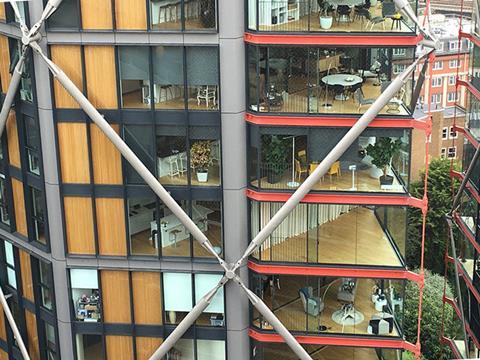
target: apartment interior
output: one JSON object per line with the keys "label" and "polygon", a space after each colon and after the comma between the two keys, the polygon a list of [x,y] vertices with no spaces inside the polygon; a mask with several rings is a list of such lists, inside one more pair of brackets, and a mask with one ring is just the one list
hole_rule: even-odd
{"label": "apartment interior", "polygon": [[[289,330],[301,332],[324,333],[340,333],[362,335],[376,335],[397,337],[401,335],[401,318],[403,314],[403,283],[387,280],[340,278],[329,278],[313,277],[306,280],[299,276],[271,276],[259,275],[260,279],[256,283],[256,292]],[[265,330],[273,329],[254,309],[253,325]]]}
{"label": "apartment interior", "polygon": [[[269,47],[267,56],[263,50],[260,55],[258,80],[256,76],[257,59],[251,59],[250,68],[250,110],[264,112],[308,113],[331,114],[339,113],[350,114],[362,114],[385,89],[390,83],[393,75],[393,64],[391,52],[387,49],[369,48],[306,49]],[[379,114],[403,116],[410,114],[409,103],[411,83],[407,82],[401,90],[388,103]]]}
{"label": "apartment interior", "polygon": [[215,28],[216,23],[215,0],[150,0],[150,16],[152,29],[159,30],[174,30],[181,29],[182,25],[182,4],[184,4],[183,8],[185,20],[185,29],[211,29]]}
{"label": "apartment interior", "polygon": [[[401,267],[403,263],[401,258],[405,244],[405,228],[406,224],[405,211],[400,208],[385,208],[376,210],[367,206],[312,204],[300,204],[282,223],[266,241],[260,250],[253,256],[262,261],[305,263],[384,266]],[[252,203],[251,210],[251,217],[252,229],[259,230],[264,226],[280,207],[282,203]],[[381,217],[383,212],[387,213],[387,218],[393,217],[395,221],[387,220],[382,224]]]}

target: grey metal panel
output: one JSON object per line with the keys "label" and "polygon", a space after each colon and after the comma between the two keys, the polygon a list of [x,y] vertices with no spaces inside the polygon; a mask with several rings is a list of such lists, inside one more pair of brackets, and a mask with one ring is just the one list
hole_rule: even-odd
{"label": "grey metal panel", "polygon": [[244,32],[244,16],[245,2],[236,0],[219,0],[218,3],[219,29],[220,34],[220,38],[224,39],[229,38],[243,38]]}
{"label": "grey metal panel", "polygon": [[45,191],[46,203],[48,211],[49,237],[52,257],[58,260],[62,260],[65,259],[65,248],[64,235],[62,223],[63,216],[62,215],[61,199],[59,186],[45,183]]}
{"label": "grey metal panel", "polygon": [[221,39],[220,44],[220,49],[221,97],[221,106],[222,112],[233,113],[237,113],[245,111],[245,57],[244,53],[245,49],[243,38],[237,39]]}

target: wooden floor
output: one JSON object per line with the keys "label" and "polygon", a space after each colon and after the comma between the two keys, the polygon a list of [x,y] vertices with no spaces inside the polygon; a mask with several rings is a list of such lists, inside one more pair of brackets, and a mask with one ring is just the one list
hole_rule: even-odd
{"label": "wooden floor", "polygon": [[[155,30],[180,30],[181,28],[181,21],[168,21],[170,22],[165,22],[154,24],[152,24],[152,29]],[[208,30],[213,28],[206,28],[199,19],[185,19],[185,29],[188,30]]]}
{"label": "wooden floor", "polygon": [[[360,207],[355,208],[332,221],[318,227],[316,233],[317,239],[310,239],[307,250],[307,233],[302,234],[288,239],[279,244],[275,245],[270,249],[262,249],[261,256],[261,261],[283,261],[304,263],[341,264],[389,266],[402,266],[401,262],[385,234],[372,210]],[[312,230],[309,237],[312,238]]]}
{"label": "wooden floor", "polygon": [[[406,191],[395,176],[394,177],[393,187],[390,189],[381,189],[379,179],[373,178],[369,175],[369,170],[360,170],[355,172],[355,190],[352,189],[352,172],[347,170],[342,170],[342,176],[333,175],[331,178],[327,175],[311,189],[314,191],[323,191],[327,190],[334,191],[354,191],[365,192],[406,193]],[[284,189],[292,190],[296,189],[287,185],[292,179],[291,167],[290,170],[286,170],[279,182],[272,184],[267,181],[267,177],[261,178],[261,189]],[[255,180],[250,183],[255,187],[258,187],[258,181]],[[300,182],[304,181],[306,177],[306,174],[300,178]],[[296,181],[299,181],[297,177]]]}
{"label": "wooden floor", "polygon": [[[374,349],[366,348],[343,347],[312,345],[304,345],[308,353],[309,353],[313,360],[378,360],[378,357]],[[263,344],[264,352],[263,360],[294,360],[298,359],[286,345],[282,344]]]}
{"label": "wooden floor", "polygon": [[[359,19],[349,22],[338,22],[334,20],[331,29],[322,29],[320,26],[319,15],[315,13],[310,15],[310,29],[308,29],[309,23],[308,15],[303,16],[298,20],[276,25],[262,25],[259,27],[261,31],[273,31],[277,32],[288,31],[297,31],[302,32],[306,31],[315,32],[414,32],[404,23],[402,23],[400,28],[394,27],[392,30],[392,20],[389,18],[385,19],[384,25],[382,23],[375,25],[371,30],[371,25],[367,27],[367,21]],[[378,16],[382,17],[382,9],[380,4],[369,9],[372,17]]]}
{"label": "wooden floor", "polygon": [[[341,309],[342,303],[337,300],[337,292],[342,278],[336,279],[334,284],[330,287],[326,286],[322,287],[319,293],[314,290],[314,295],[323,299],[326,290],[328,289],[325,298],[325,307],[321,315],[316,317],[308,315],[304,312],[302,302],[298,294],[299,284],[295,281],[295,277],[290,277],[281,279],[281,290],[275,292],[276,303],[273,305],[274,313],[287,328],[292,331],[306,331],[315,333],[319,333],[318,326],[322,325],[327,327],[326,333],[343,333],[364,335],[367,334],[367,326],[372,316],[378,313],[375,309],[375,307],[371,300],[372,287],[375,285],[375,281],[371,279],[357,279],[357,287],[354,305],[356,310],[360,312],[364,315],[364,320],[360,323],[356,325],[343,327],[332,320],[332,316],[335,311]],[[264,302],[272,309],[272,301],[269,290],[264,297]],[[398,332],[395,326],[393,332],[387,336],[398,336]],[[279,294],[283,294],[288,301],[282,302]],[[254,325],[259,326],[258,318],[254,320]],[[267,325],[264,329],[268,330],[269,326]]]}
{"label": "wooden floor", "polygon": [[[211,166],[208,170],[208,177],[207,182],[199,182],[197,178],[196,174],[192,173],[191,178],[191,186],[220,186],[221,181],[220,178],[220,168],[217,166]],[[163,176],[159,178],[160,183],[164,185],[187,185],[188,183],[187,173],[185,172],[184,174],[180,174],[172,177],[168,175],[167,176]]]}
{"label": "wooden floor", "polygon": [[[142,101],[142,96],[141,91],[134,91],[122,95],[123,97],[123,108],[146,109],[150,109],[151,105],[147,104]],[[163,109],[168,110],[181,110],[185,109],[185,101],[183,97],[179,97],[166,101],[159,102],[154,104],[155,109],[159,110]],[[204,110],[202,111],[210,110],[208,111],[218,110],[218,101],[216,105],[210,102],[207,108],[205,101],[202,101],[199,106],[195,95],[194,99],[189,97],[187,107],[191,110]]]}
{"label": "wooden floor", "polygon": [[[158,255],[158,251],[149,239],[150,235],[150,230],[146,230],[132,236],[131,251],[132,255],[139,255],[154,256]],[[162,256],[171,256],[190,257],[190,243],[187,239],[177,242],[177,246],[172,245],[162,248]],[[205,234],[212,244],[214,246],[222,247],[221,234],[221,227],[215,224],[209,223],[209,229]],[[212,257],[197,241],[193,240],[193,249],[194,253],[193,256],[198,257]]]}

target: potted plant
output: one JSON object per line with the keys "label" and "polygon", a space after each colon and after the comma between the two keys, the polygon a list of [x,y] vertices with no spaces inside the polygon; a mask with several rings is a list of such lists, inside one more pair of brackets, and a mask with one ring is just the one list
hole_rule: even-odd
{"label": "potted plant", "polygon": [[381,137],[377,138],[375,144],[369,144],[365,149],[368,155],[372,157],[371,161],[373,165],[382,170],[383,175],[379,177],[380,181],[380,185],[393,185],[393,176],[388,175],[388,169],[391,161],[394,154],[400,150],[401,146],[401,139],[393,140],[388,137]]}
{"label": "potted plant", "polygon": [[275,135],[271,136],[262,136],[262,157],[263,169],[266,169],[267,181],[272,184],[279,182],[281,178],[288,166],[287,160],[288,154],[288,148],[286,143],[282,139]]}
{"label": "potted plant", "polygon": [[322,8],[320,14],[319,18],[320,22],[320,27],[325,30],[327,30],[331,28],[333,24],[333,18],[332,16],[328,14],[329,6],[330,6],[326,0],[323,4],[323,10]]}
{"label": "potted plant", "polygon": [[193,143],[190,150],[190,158],[191,166],[195,169],[198,182],[208,182],[208,169],[210,165],[211,161],[211,142],[207,140],[201,140]]}

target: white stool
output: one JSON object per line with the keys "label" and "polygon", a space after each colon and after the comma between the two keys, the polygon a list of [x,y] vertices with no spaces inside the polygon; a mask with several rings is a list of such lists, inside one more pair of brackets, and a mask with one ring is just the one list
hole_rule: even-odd
{"label": "white stool", "polygon": [[179,171],[182,176],[185,172],[186,174],[187,168],[187,157],[186,153],[182,153],[178,155],[179,161]]}
{"label": "white stool", "polygon": [[178,160],[178,156],[177,155],[173,155],[168,158],[170,169],[169,173],[170,177],[174,177],[175,176],[180,175]]}

